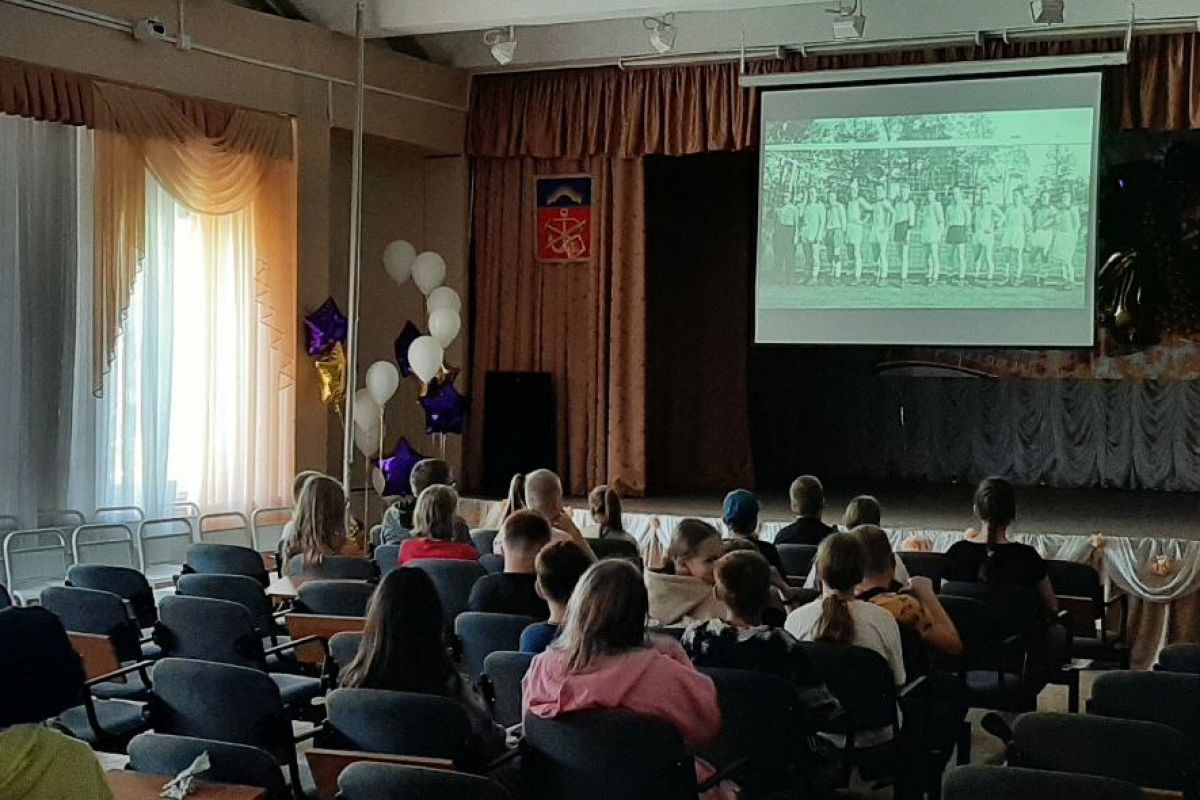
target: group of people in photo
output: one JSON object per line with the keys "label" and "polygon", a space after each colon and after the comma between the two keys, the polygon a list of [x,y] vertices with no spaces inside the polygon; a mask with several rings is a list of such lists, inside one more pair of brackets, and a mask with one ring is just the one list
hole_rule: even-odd
{"label": "group of people in photo", "polygon": [[1066,288],[1078,286],[1083,279],[1081,243],[1085,242],[1088,216],[1067,191],[1043,191],[1031,200],[1020,186],[1005,191],[993,186],[914,189],[910,184],[853,180],[845,188],[812,186],[781,191],[768,227],[776,275],[785,282],[889,285],[897,277],[901,287],[913,280],[933,285],[945,282],[962,285],[1055,285]]}

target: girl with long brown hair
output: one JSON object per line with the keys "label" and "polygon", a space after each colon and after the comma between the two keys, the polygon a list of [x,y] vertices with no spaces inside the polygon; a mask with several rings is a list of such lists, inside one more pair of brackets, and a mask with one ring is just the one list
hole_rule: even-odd
{"label": "girl with long brown hair", "polygon": [[307,567],[318,567],[326,556],[337,555],[347,544],[346,520],[347,502],[341,483],[326,475],[314,473],[304,481],[296,503],[296,509],[293,517],[294,533],[291,539],[284,544],[284,573],[291,573],[291,560],[298,555],[303,557],[303,564]]}
{"label": "girl with long brown hair", "polygon": [[584,536],[602,539],[618,539],[637,544],[636,539],[624,529],[620,496],[614,487],[609,485],[601,485],[594,488],[588,495],[589,510],[594,524],[586,527],[583,532]]}

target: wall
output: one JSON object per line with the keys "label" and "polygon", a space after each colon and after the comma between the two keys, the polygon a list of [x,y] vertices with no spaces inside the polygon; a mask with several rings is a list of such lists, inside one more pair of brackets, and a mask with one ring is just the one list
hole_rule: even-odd
{"label": "wall", "polygon": [[[348,129],[353,124],[353,88],[317,77],[316,73],[350,81],[356,76],[354,40],[310,24],[250,11],[220,0],[184,0],[184,27],[195,44],[313,74],[298,74],[228,59],[196,49],[185,52],[166,42],[135,42],[128,34],[0,2],[0,56],[182,95],[209,99],[291,116],[296,120],[299,176],[299,251],[296,332],[298,344],[296,444],[296,467],[340,471],[340,450],[326,445],[341,435],[335,416],[320,404],[316,374],[303,350],[302,315],[316,308],[332,292],[345,308],[350,156]],[[372,152],[366,164],[364,275],[364,365],[391,353],[391,332],[385,348],[381,343],[392,322],[378,257],[387,241],[406,236],[418,246],[441,250],[451,266],[450,277],[465,297],[466,174],[460,158],[434,158],[461,154],[469,78],[463,73],[396,54],[380,43],[368,43],[367,84],[389,92],[367,92],[365,130],[372,135]],[[67,0],[72,6],[129,21],[152,16],[164,21],[171,36],[178,31],[175,0]],[[437,221],[425,230],[426,207],[433,211]],[[464,366],[462,352],[451,351],[452,364]],[[396,428],[411,429],[410,421],[397,419]]]}

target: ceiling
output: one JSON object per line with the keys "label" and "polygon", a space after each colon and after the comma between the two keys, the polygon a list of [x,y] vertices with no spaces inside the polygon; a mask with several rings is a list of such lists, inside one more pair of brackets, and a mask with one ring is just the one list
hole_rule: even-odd
{"label": "ceiling", "polygon": [[[499,70],[482,38],[489,28],[515,26],[519,46],[510,70],[608,63],[656,55],[642,18],[672,13],[677,34],[671,57],[734,53],[744,44],[750,48],[821,46],[831,42],[833,11],[842,3],[853,7],[855,0],[591,0],[366,0],[366,35],[386,39],[396,49],[443,64],[475,71]],[[1035,31],[1028,0],[858,0],[867,20],[864,40],[885,46],[913,40],[969,39],[981,31],[994,35]],[[347,33],[353,32],[355,0],[233,0],[241,4],[302,18]],[[1066,0],[1066,24],[1056,29],[1063,34],[1086,27],[1120,25],[1130,20],[1129,0]],[[1136,13],[1139,23],[1168,19],[1194,24],[1200,13],[1200,0],[1139,0]]]}

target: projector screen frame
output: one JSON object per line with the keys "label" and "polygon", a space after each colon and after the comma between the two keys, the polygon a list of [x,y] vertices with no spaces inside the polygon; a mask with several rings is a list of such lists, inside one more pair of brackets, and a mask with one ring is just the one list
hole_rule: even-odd
{"label": "projector screen frame", "polygon": [[[760,154],[758,168],[758,188],[753,291],[753,346],[758,347],[886,347],[891,346],[945,348],[969,350],[990,349],[1030,349],[1089,350],[1095,348],[1097,333],[1095,319],[1095,281],[1098,238],[1101,137],[1107,129],[1106,74],[1102,69],[1085,68],[1067,71],[1063,70],[993,74],[973,80],[980,83],[1005,78],[1029,79],[1073,74],[1094,77],[1096,81],[1092,137],[1091,172],[1091,204],[1089,209],[1087,255],[1084,267],[1085,309],[1089,311],[1090,329],[1088,340],[1068,343],[1046,339],[978,342],[970,341],[948,343],[945,339],[930,337],[914,337],[884,341],[877,337],[840,336],[835,340],[798,340],[782,337],[763,337],[763,312],[805,313],[805,309],[763,309],[760,297],[760,243],[766,194],[763,185],[763,167],[766,154],[764,102],[766,95],[787,92],[790,85],[786,83],[761,90],[759,109]],[[1039,317],[1038,311],[1027,309],[934,309],[939,317],[953,321],[954,315],[977,316],[993,313],[1018,313]],[[947,79],[931,74],[923,80],[903,79],[905,85],[958,84],[973,82],[970,77]],[[856,315],[874,315],[906,309],[848,309],[815,309],[819,312],[832,312],[850,318]],[[855,86],[834,83],[823,88],[868,88],[877,82],[873,79],[872,84]],[[1041,310],[1041,314],[1062,314],[1061,310]],[[817,85],[802,86],[800,91],[822,88]],[[894,82],[881,80],[878,85],[882,88]],[[918,313],[932,309],[909,309]],[[860,74],[874,70],[854,70]]]}

